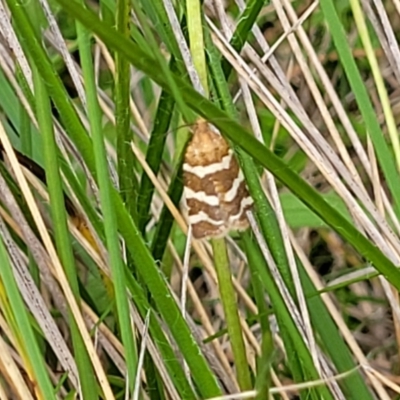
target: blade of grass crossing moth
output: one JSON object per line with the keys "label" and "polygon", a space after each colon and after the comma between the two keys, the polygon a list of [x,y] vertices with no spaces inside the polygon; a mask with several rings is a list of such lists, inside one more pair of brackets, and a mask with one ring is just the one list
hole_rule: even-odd
{"label": "blade of grass crossing moth", "polygon": [[[364,256],[373,263],[378,270],[395,286],[400,290],[400,273],[392,263],[374,246],[334,209],[327,204],[317,192],[311,188],[271,152],[254,139],[250,137],[245,129],[233,121],[223,112],[206,99],[198,94],[178,77],[174,78],[181,90],[182,95],[190,106],[199,114],[210,120],[229,138],[251,155],[262,165],[268,169],[296,194],[301,200],[323,220],[347,240]],[[65,96],[65,91],[61,87],[60,82],[51,67],[45,54],[34,37],[21,7],[11,1],[7,1],[8,6],[12,10],[14,19],[27,44],[29,44],[29,50],[35,61],[40,67],[41,72],[49,83],[49,89],[64,122],[68,122],[68,129],[83,156],[91,171],[93,171],[93,156],[90,150],[90,141]],[[154,61],[147,58],[145,54],[131,42],[126,41],[101,22],[92,13],[85,10],[75,3],[71,3],[64,0],[56,0],[62,5],[64,9],[89,26],[108,44],[114,49],[123,53],[136,67],[145,71],[150,77],[161,85],[167,86],[162,75],[154,72]]]}
{"label": "blade of grass crossing moth", "polygon": [[[30,360],[30,365],[25,368],[30,368],[30,372],[34,375],[29,377],[37,384],[37,389],[43,399],[49,400],[56,399],[50,379],[47,373],[45,364],[40,351],[32,328],[29,321],[29,317],[26,309],[18,289],[13,273],[11,264],[5,246],[2,235],[0,235],[0,262],[2,267],[0,269],[0,277],[2,285],[5,290],[11,310],[20,334],[21,344],[28,360]],[[0,224],[2,229],[6,229],[3,220],[0,218]]]}
{"label": "blade of grass crossing moth", "polygon": [[[291,294],[293,296],[295,292],[289,269],[288,261],[286,255],[283,245],[280,230],[273,210],[266,198],[260,183],[258,172],[253,160],[244,152],[240,148],[235,146],[234,148],[238,155],[246,180],[250,193],[255,203],[255,211],[261,223],[264,237],[271,248],[272,253],[283,276]],[[211,70],[215,84],[217,88],[221,103],[232,119],[237,119],[237,112],[232,100],[226,80],[224,76],[218,55],[207,31],[206,38]]]}
{"label": "blade of grass crossing moth", "polygon": [[366,130],[370,136],[386,181],[391,191],[394,204],[394,209],[398,218],[400,215],[400,179],[391,150],[385,140],[385,136],[382,131],[376,114],[370,100],[367,89],[358,69],[351,50],[342,24],[339,19],[334,3],[330,0],[321,0],[320,5],[339,56],[341,62],[365,123]]}
{"label": "blade of grass crossing moth", "polygon": [[88,115],[95,157],[95,163],[98,177],[99,193],[104,224],[104,228],[110,265],[114,287],[114,292],[118,317],[118,321],[125,352],[125,358],[127,366],[127,380],[129,384],[129,393],[133,392],[134,378],[136,375],[137,355],[126,293],[124,264],[120,252],[120,245],[115,211],[112,202],[112,186],[110,178],[101,124],[101,114],[97,96],[97,89],[93,72],[92,56],[89,31],[78,22],[77,27],[79,50],[83,76],[85,84]]}
{"label": "blade of grass crossing moth", "polygon": [[[180,78],[175,76],[175,81],[186,103],[197,113],[213,123],[225,136],[249,154],[264,167],[270,171],[298,197],[308,207],[336,231],[376,267],[396,288],[400,290],[400,273],[390,260],[337,211],[326,202],[319,193],[308,185],[281,160],[249,134],[241,125],[230,119],[228,115],[195,91]],[[143,71],[156,82],[165,88],[169,87],[165,81],[163,76],[154,70],[154,60],[148,59],[145,53],[132,43],[124,40],[109,28],[106,35],[103,33],[104,24],[90,12],[84,10],[75,3],[71,3],[66,0],[56,0],[67,12],[89,25],[93,31],[97,34],[111,47],[125,54],[132,64]]]}
{"label": "blade of grass crossing moth", "polygon": [[[252,142],[251,138],[248,139],[242,128],[236,124],[229,120],[225,114],[220,112],[219,110],[180,81],[180,84],[186,89],[181,91],[183,94],[190,93],[188,99],[191,104],[200,113],[208,116],[209,119],[214,119],[216,124],[219,124],[224,131],[245,148],[251,152],[247,145]],[[87,21],[93,27],[100,36],[107,30],[108,35],[103,38],[110,42],[110,44],[124,53],[126,57],[130,59],[133,64],[139,64],[147,57],[132,58],[131,55],[135,51],[140,53],[139,49],[134,47],[132,43],[123,41],[118,35],[114,34],[111,30],[104,28],[102,24],[91,15],[81,9],[74,14],[78,18],[87,17]],[[272,156],[267,158],[261,156],[263,152],[269,153],[268,150],[259,145],[253,141],[253,146],[254,150],[253,155],[266,167],[266,160],[276,161],[276,157]],[[74,12],[74,7],[80,7],[73,4],[70,10],[71,4],[64,3],[64,7],[69,9],[70,12]],[[149,74],[155,68],[147,68],[141,64],[136,66],[146,69]],[[161,75],[153,75],[153,79],[161,82]],[[204,107],[208,108],[206,114],[202,111]],[[84,143],[83,150],[85,150],[87,143]],[[242,136],[236,134],[241,132]],[[129,52],[125,49],[130,48]],[[178,82],[180,78],[176,78]],[[254,148],[257,147],[258,152]]]}

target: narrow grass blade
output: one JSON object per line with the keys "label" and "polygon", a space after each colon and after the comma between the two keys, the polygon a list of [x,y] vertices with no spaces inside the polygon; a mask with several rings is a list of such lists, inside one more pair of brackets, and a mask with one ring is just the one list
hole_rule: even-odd
{"label": "narrow grass blade", "polygon": [[[30,361],[30,365],[25,366],[34,374],[30,378],[35,381],[43,399],[49,400],[56,399],[51,382],[47,373],[45,363],[41,354],[32,328],[29,321],[29,317],[18,289],[13,273],[9,258],[2,237],[0,239],[0,261],[2,266],[0,273],[1,282],[7,296],[13,317],[20,333],[21,344],[25,353]],[[2,220],[0,220],[0,224],[6,229]]]}
{"label": "narrow grass blade", "polygon": [[[319,375],[315,368],[312,358],[301,334],[290,314],[272,275],[271,275],[259,248],[257,244],[252,240],[249,234],[245,234],[243,238],[247,251],[251,273],[259,277],[265,289],[269,295],[274,312],[278,320],[278,324],[286,328],[281,330],[287,352],[294,352],[287,357],[297,359],[297,363],[293,361],[291,363],[291,369],[296,381],[300,382],[310,380],[318,379]],[[329,390],[325,387],[318,387],[320,388],[311,389],[301,396],[304,398],[310,396],[316,399],[327,398],[332,398]]]}
{"label": "narrow grass blade", "polygon": [[385,140],[385,136],[382,131],[368,93],[368,91],[357,67],[345,33],[342,24],[339,19],[333,0],[322,0],[320,3],[321,9],[324,15],[348,80],[364,120],[366,128],[371,138],[386,181],[391,191],[396,213],[399,218],[400,214],[400,178],[397,170],[392,152],[389,148]]}
{"label": "narrow grass blade", "polygon": [[[130,127],[130,66],[128,61],[118,52],[115,53],[115,67],[116,71],[115,78],[115,111],[116,115],[117,155],[119,186],[120,192],[126,206],[135,221],[137,221],[137,201],[138,183],[134,172],[134,156],[130,148],[130,143],[133,137]],[[123,37],[130,38],[130,33],[129,27],[130,7],[129,0],[117,0],[116,24],[117,30]]]}
{"label": "narrow grass blade", "polygon": [[[157,174],[161,165],[162,155],[167,137],[168,130],[171,120],[174,107],[174,100],[167,92],[163,91],[160,98],[154,124],[146,154],[146,161],[154,173]],[[143,171],[141,178],[138,200],[138,216],[139,220],[138,225],[139,229],[143,234],[149,218],[148,214],[152,197],[154,192],[154,188],[147,174]]]}
{"label": "narrow grass blade", "polygon": [[117,227],[116,214],[112,202],[112,188],[101,125],[101,115],[97,97],[97,89],[94,77],[89,34],[85,27],[78,23],[77,27],[80,55],[84,80],[86,84],[86,93],[88,114],[91,132],[93,140],[93,149],[95,156],[95,162],[98,179],[99,190],[99,194],[103,217],[105,234],[110,266],[113,280],[118,319],[122,339],[125,349],[125,356],[127,367],[127,376],[129,392],[133,392],[134,378],[136,376],[137,356],[128,303],[126,295],[125,275],[124,264],[121,258],[120,243]]}

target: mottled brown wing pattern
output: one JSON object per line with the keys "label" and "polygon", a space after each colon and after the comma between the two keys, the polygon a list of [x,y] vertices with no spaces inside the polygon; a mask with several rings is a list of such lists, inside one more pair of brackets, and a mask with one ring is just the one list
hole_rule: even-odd
{"label": "mottled brown wing pattern", "polygon": [[193,131],[193,136],[187,148],[183,165],[184,187],[184,194],[188,211],[188,220],[192,228],[193,238],[202,239],[214,237],[223,237],[231,230],[242,230],[248,227],[246,213],[251,207],[253,203],[247,189],[243,174],[233,152],[226,141],[213,127],[203,120],[199,120],[195,125]]}

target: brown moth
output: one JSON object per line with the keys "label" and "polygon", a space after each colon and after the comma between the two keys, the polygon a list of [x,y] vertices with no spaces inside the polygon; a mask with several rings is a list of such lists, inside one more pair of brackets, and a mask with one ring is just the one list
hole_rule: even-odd
{"label": "brown moth", "polygon": [[196,123],[193,130],[193,136],[186,150],[183,167],[184,187],[184,195],[187,207],[189,223],[192,227],[193,238],[202,239],[214,237],[223,237],[231,230],[242,230],[247,228],[248,224],[246,213],[254,203],[249,195],[243,175],[232,149],[216,129],[205,120],[199,119]]}

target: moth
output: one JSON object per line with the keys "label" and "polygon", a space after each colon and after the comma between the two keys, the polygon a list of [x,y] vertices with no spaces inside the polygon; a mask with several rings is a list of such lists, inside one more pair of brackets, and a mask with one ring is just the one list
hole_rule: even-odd
{"label": "moth", "polygon": [[249,194],[244,177],[233,151],[217,129],[203,119],[199,119],[193,127],[193,136],[186,150],[183,167],[184,193],[188,214],[188,220],[192,228],[193,237],[197,239],[204,239],[222,237],[228,234],[232,230],[244,230],[249,226],[246,213],[252,206],[253,202]]}

